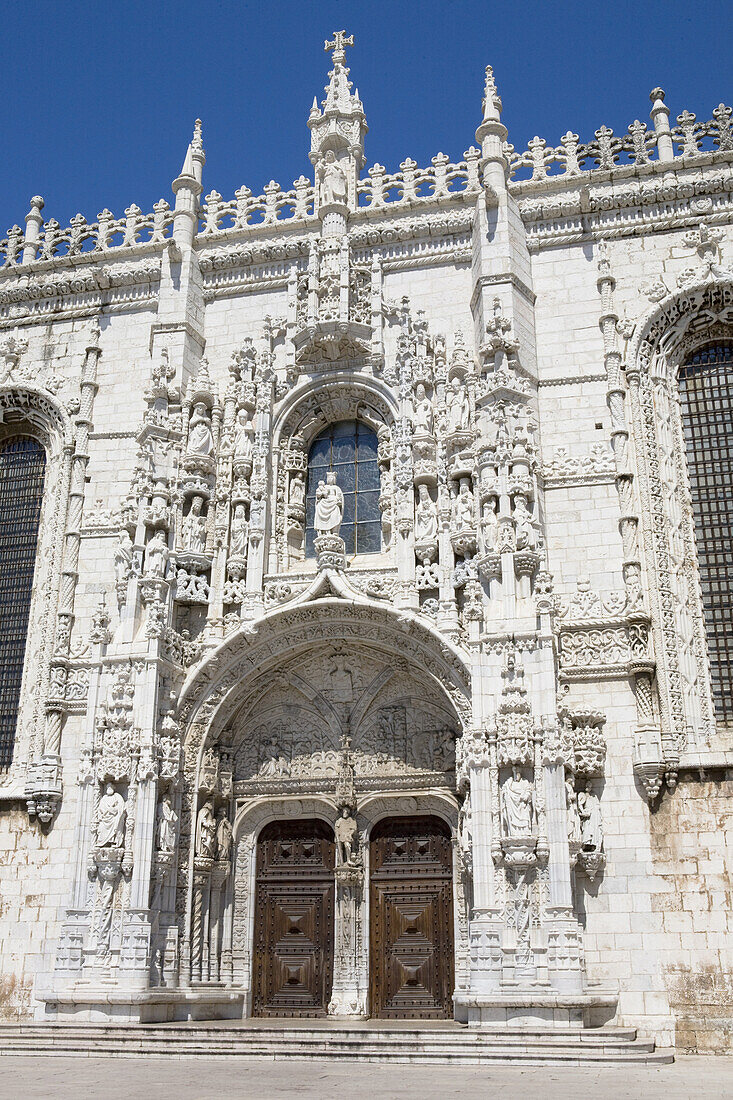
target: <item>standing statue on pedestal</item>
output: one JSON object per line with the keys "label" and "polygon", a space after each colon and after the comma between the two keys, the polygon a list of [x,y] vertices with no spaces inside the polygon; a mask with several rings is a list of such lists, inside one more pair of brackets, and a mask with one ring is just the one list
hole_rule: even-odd
{"label": "standing statue on pedestal", "polygon": [[358,862],[358,828],[349,806],[341,806],[341,815],[336,821],[334,828],[340,864],[353,865]]}
{"label": "standing statue on pedestal", "polygon": [[418,500],[415,510],[415,543],[430,543],[437,541],[438,531],[437,505],[431,499],[427,484],[421,483],[418,487]]}
{"label": "standing statue on pedestal", "polygon": [[234,512],[231,523],[231,532],[230,551],[233,556],[245,557],[247,553],[247,547],[249,531],[249,527],[246,516],[245,505],[241,503],[235,505]]}
{"label": "standing statue on pedestal", "polygon": [[600,806],[600,799],[593,793],[592,782],[586,781],[585,790],[578,793],[578,810],[582,827],[582,846],[584,851],[601,852],[603,845],[603,839]]}
{"label": "standing statue on pedestal", "polygon": [[447,431],[449,435],[455,432],[467,431],[470,426],[470,407],[468,394],[464,385],[459,378],[454,378],[447,396],[448,402],[448,418]]}
{"label": "standing statue on pedestal", "polygon": [[206,406],[203,402],[197,402],[194,406],[189,425],[189,434],[187,452],[194,455],[209,456],[213,454],[214,446],[211,425]]}
{"label": "standing statue on pedestal", "polygon": [[217,815],[216,838],[216,858],[221,861],[225,861],[230,858],[232,845],[232,827],[227,814],[226,810],[222,808]]}
{"label": "standing statue on pedestal", "polygon": [[183,520],[183,541],[185,549],[193,553],[202,554],[206,551],[206,518],[202,513],[203,499],[197,495],[192,501],[189,513]]}
{"label": "standing statue on pedestal", "polygon": [[566,792],[566,801],[568,816],[568,838],[571,843],[580,845],[581,841],[581,820],[578,807],[578,798],[573,777],[568,775],[565,782]]}
{"label": "standing statue on pedestal", "polygon": [[114,847],[120,848],[124,846],[126,814],[125,800],[112,783],[106,783],[105,793],[100,799],[97,810],[95,826],[95,836],[97,848]]}
{"label": "standing statue on pedestal", "polygon": [[253,432],[252,426],[246,410],[242,409],[238,414],[235,429],[233,455],[235,461],[244,462],[251,461],[253,450],[253,444],[252,440]]}
{"label": "standing statue on pedestal", "polygon": [[208,799],[200,809],[197,820],[196,837],[196,855],[203,858],[214,858],[216,849],[216,821],[213,811],[213,803]]}
{"label": "standing statue on pedestal", "polygon": [[426,389],[423,383],[418,383],[415,393],[414,416],[414,426],[415,434],[423,434],[432,435],[433,427],[433,409],[431,401],[427,396]]}
{"label": "standing statue on pedestal", "polygon": [[119,541],[114,553],[114,557],[115,579],[118,586],[126,583],[132,569],[133,555],[133,545],[131,537],[129,533],[126,529],[121,529],[119,536]]}
{"label": "standing statue on pedestal", "polygon": [[501,790],[502,822],[503,835],[510,839],[530,837],[532,833],[534,813],[532,787],[531,783],[523,777],[519,768],[515,765],[512,769],[512,774],[503,784]]}
{"label": "standing statue on pedestal", "polygon": [[347,205],[347,182],[345,173],[336,160],[334,152],[330,149],[326,154],[324,163],[321,170],[321,205],[338,204]]}
{"label": "standing statue on pedestal", "polygon": [[170,795],[166,794],[161,801],[158,812],[157,845],[158,851],[162,853],[173,853],[175,846],[177,815],[173,808]]}
{"label": "standing statue on pedestal", "polygon": [[325,482],[320,479],[316,492],[316,500],[314,522],[314,528],[317,535],[337,535],[343,518],[344,500],[343,493],[336,481],[336,476],[335,472],[329,472]]}
{"label": "standing statue on pedestal", "polygon": [[165,579],[169,556],[165,533],[159,529],[154,534],[147,546],[145,560],[145,574],[149,577],[157,579]]}

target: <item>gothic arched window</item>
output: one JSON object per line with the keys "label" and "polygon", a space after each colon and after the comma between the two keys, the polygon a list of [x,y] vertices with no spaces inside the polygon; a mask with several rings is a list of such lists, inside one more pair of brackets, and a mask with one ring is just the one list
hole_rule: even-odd
{"label": "gothic arched window", "polygon": [[11,764],[22,677],[35,564],[39,523],[43,491],[46,459],[44,447],[36,440],[22,435],[0,440],[0,768]]}
{"label": "gothic arched window", "polygon": [[315,494],[319,482],[330,471],[336,472],[336,480],[344,495],[344,515],[339,534],[344,539],[347,555],[377,553],[381,550],[381,520],[379,507],[380,479],[377,458],[377,438],[375,432],[359,421],[343,421],[331,425],[317,436],[309,450],[306,501],[306,556],[313,557]]}
{"label": "gothic arched window", "polygon": [[718,341],[698,349],[686,361],[679,373],[682,419],[690,482],[714,700],[719,719],[727,723],[733,722],[733,341]]}

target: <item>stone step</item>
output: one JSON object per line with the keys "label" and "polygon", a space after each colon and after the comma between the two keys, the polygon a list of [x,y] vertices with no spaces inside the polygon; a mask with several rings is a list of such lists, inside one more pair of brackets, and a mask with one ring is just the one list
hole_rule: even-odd
{"label": "stone step", "polygon": [[669,1063],[674,1059],[671,1051],[656,1051],[653,1041],[636,1039],[634,1029],[597,1029],[585,1032],[508,1029],[474,1031],[463,1028],[409,1029],[357,1026],[352,1028],[230,1025],[215,1027],[195,1024],[135,1025],[0,1024],[0,1055],[30,1051],[34,1054],[185,1057],[225,1057],[437,1064],[481,1064],[485,1062],[536,1065],[552,1063],[565,1064]]}

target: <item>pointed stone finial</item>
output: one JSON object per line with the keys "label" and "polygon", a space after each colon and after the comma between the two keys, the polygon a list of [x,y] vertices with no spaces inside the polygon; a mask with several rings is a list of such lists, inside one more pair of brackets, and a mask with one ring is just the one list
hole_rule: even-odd
{"label": "pointed stone finial", "polygon": [[507,131],[501,120],[502,102],[497,89],[492,66],[487,65],[485,71],[485,84],[483,102],[483,117],[475,135],[477,141],[480,145],[484,162],[484,184],[498,193],[505,190],[508,167],[504,153],[504,147],[507,137]]}
{"label": "pointed stone finial", "polygon": [[664,102],[665,92],[659,86],[650,91],[650,98],[652,105],[650,116],[653,122],[657,139],[657,154],[660,161],[670,162],[674,160],[674,151],[669,120],[670,111]]}
{"label": "pointed stone finial", "polygon": [[494,119],[500,115],[502,108],[502,103],[498,93],[492,66],[487,64],[485,71],[485,89],[482,103],[484,120]]}
{"label": "pointed stone finial", "polygon": [[191,145],[193,150],[203,152],[202,131],[202,119],[196,118],[194,125],[194,131]]}

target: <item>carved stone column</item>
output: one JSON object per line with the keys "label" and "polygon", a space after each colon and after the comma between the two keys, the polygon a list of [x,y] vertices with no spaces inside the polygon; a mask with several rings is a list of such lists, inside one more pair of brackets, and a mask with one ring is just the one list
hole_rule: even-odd
{"label": "carved stone column", "polygon": [[367,992],[366,975],[362,972],[360,947],[363,935],[363,917],[364,869],[362,864],[354,865],[346,863],[337,867],[335,872],[336,886],[334,971],[331,1001],[328,1007],[328,1013],[333,1016],[362,1017],[367,1015]]}

